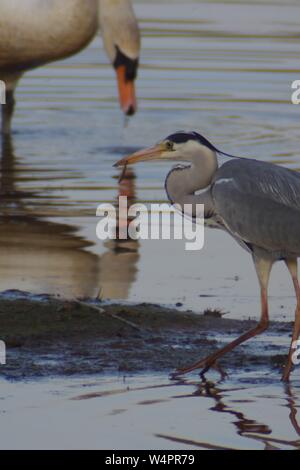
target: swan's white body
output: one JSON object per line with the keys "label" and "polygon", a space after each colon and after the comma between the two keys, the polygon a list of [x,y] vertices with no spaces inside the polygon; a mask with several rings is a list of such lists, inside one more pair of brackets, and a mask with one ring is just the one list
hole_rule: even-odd
{"label": "swan's white body", "polygon": [[0,7],[0,67],[1,79],[5,81],[8,88],[14,88],[16,79],[20,77],[24,71],[45,63],[66,57],[79,51],[87,45],[96,34],[98,27],[98,1],[92,0],[1,0]]}
{"label": "swan's white body", "polygon": [[117,46],[125,56],[132,60],[137,60],[139,53],[139,34],[137,25],[130,0],[0,0],[0,79],[5,82],[7,91],[13,92],[19,79],[25,71],[52,61],[59,60],[79,52],[94,38],[99,28],[101,29],[106,50],[112,63],[114,62]]}

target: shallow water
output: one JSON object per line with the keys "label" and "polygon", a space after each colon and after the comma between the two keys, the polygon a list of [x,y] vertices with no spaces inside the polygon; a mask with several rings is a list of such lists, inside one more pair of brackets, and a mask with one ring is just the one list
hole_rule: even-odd
{"label": "shallow water", "polygon": [[[226,234],[207,231],[204,248],[200,253],[186,252],[182,241],[102,242],[96,239],[96,207],[103,202],[116,202],[118,195],[128,195],[131,202],[165,201],[164,180],[169,164],[141,165],[134,168],[122,184],[118,186],[118,171],[111,166],[122,155],[155,142],[177,129],[195,129],[207,136],[219,147],[231,153],[275,162],[297,169],[299,165],[299,107],[290,104],[291,82],[300,77],[298,18],[300,5],[227,4],[195,2],[184,6],[177,3],[151,4],[137,2],[136,8],[143,34],[143,47],[138,85],[139,112],[125,127],[117,102],[114,76],[98,38],[82,53],[65,61],[34,70],[25,76],[18,89],[18,105],[14,123],[14,137],[2,150],[1,190],[2,196],[0,290],[17,289],[40,293],[93,297],[100,291],[103,298],[155,302],[168,304],[183,303],[184,307],[200,311],[207,307],[218,307],[234,316],[242,317],[255,316],[258,309],[256,276],[249,257]],[[275,318],[293,317],[293,289],[284,267],[277,267],[271,285],[271,307]]]}
{"label": "shallow water", "polygon": [[126,449],[192,449],[300,449],[300,428],[297,414],[300,396],[299,383],[286,388],[272,377],[262,377],[247,375],[229,383],[170,382],[165,376],[154,376],[112,377],[81,379],[50,380],[30,383],[19,383],[17,388],[12,384],[1,382],[0,403],[1,424],[0,433],[0,449],[7,449]]}

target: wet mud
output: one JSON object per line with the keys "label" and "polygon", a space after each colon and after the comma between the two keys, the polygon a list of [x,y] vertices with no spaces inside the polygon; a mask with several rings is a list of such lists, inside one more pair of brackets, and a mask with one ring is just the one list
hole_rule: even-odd
{"label": "wet mud", "polygon": [[[12,379],[22,379],[48,376],[117,373],[121,374],[159,371],[168,374],[178,367],[185,366],[207,355],[257,324],[254,320],[243,321],[228,319],[217,311],[207,310],[203,313],[183,312],[174,309],[152,304],[125,305],[119,304],[103,304],[99,302],[67,301],[41,296],[35,299],[29,299],[25,294],[12,298],[0,298],[0,339],[5,341],[7,350],[6,365],[0,367],[0,376]],[[280,371],[284,364],[289,344],[292,323],[272,322],[267,333],[240,346],[221,361],[226,370],[241,369],[249,371],[264,367]]]}

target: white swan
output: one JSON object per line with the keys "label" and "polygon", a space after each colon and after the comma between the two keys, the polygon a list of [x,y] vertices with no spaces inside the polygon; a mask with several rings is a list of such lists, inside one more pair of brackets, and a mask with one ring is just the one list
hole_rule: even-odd
{"label": "white swan", "polygon": [[11,128],[11,122],[14,106],[14,91],[21,76],[28,70],[55,60],[62,59],[81,51],[94,37],[100,27],[102,34],[105,48],[109,58],[117,73],[120,101],[120,105],[124,112],[129,115],[134,113],[136,109],[136,103],[134,85],[138,64],[140,45],[139,30],[130,0],[0,0],[0,80],[4,81],[6,86],[6,104],[2,106],[2,133],[9,133]]}

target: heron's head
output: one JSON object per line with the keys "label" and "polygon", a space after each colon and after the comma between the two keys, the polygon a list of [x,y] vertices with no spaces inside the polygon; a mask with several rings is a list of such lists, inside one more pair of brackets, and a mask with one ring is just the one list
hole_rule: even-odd
{"label": "heron's head", "polygon": [[100,0],[99,5],[99,21],[105,49],[110,60],[116,71],[119,93],[120,106],[126,115],[133,115],[136,111],[135,81],[137,74],[139,60],[140,46],[140,36],[138,24],[130,0]]}
{"label": "heron's head", "polygon": [[142,150],[135,153],[122,159],[115,164],[116,167],[124,166],[135,163],[145,161],[167,160],[172,161],[183,161],[192,162],[196,158],[200,158],[201,156],[205,156],[215,158],[215,153],[219,151],[203,136],[195,132],[182,132],[182,131],[170,135],[153,147]]}

